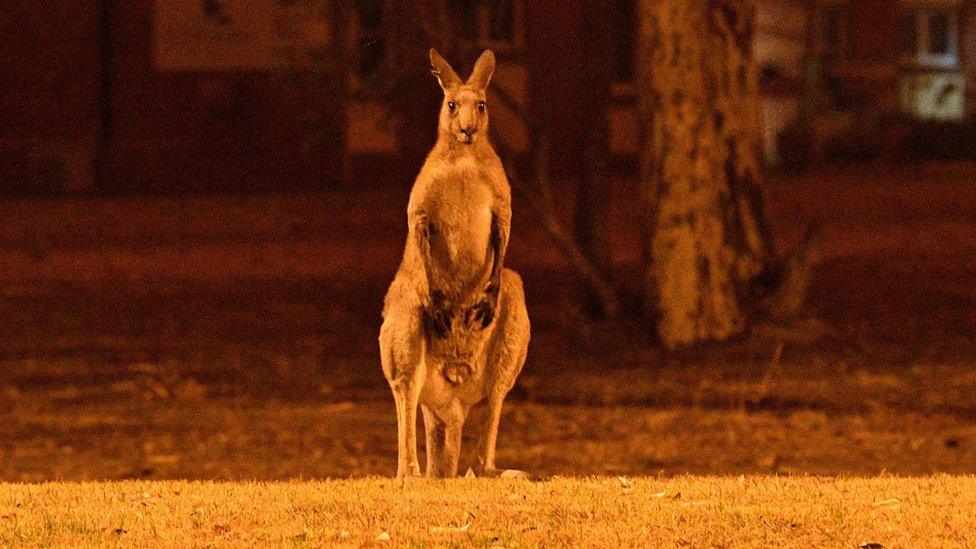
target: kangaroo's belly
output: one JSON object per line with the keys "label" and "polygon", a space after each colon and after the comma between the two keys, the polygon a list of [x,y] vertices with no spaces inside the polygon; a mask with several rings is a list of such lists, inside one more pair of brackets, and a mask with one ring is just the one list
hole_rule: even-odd
{"label": "kangaroo's belly", "polygon": [[431,252],[434,276],[439,288],[459,298],[480,292],[490,273],[494,253],[490,244],[492,219],[492,196],[490,190],[484,185],[469,184],[447,189],[437,202],[438,207],[428,214],[432,225]]}

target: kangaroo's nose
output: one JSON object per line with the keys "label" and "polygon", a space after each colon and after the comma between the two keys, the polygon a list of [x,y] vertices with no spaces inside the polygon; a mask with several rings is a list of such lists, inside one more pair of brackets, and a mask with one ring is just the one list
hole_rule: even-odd
{"label": "kangaroo's nose", "polygon": [[473,137],[476,132],[477,134],[477,127],[473,126],[467,126],[460,129],[460,132],[469,137]]}

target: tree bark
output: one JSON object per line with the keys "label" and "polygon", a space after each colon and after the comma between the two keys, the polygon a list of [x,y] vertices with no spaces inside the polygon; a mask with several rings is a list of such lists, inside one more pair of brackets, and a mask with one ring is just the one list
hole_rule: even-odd
{"label": "tree bark", "polygon": [[[610,279],[612,259],[608,236],[610,186],[609,167],[609,114],[614,71],[614,64],[607,61],[614,58],[613,29],[616,2],[604,0],[583,0],[583,22],[581,31],[582,55],[580,94],[581,118],[579,122],[579,149],[581,153],[581,172],[578,180],[573,225],[573,234],[581,250],[604,279]],[[581,302],[585,313],[592,317],[607,316],[596,289],[584,279],[580,289]]]}
{"label": "tree bark", "polygon": [[768,266],[771,248],[757,185],[760,175],[760,124],[758,102],[758,80],[752,52],[756,9],[754,0],[639,0],[637,30],[637,94],[643,137],[640,155],[640,192],[644,211],[643,238],[645,315],[654,322],[663,345],[671,348],[706,341],[723,341],[744,332],[748,314],[742,300],[753,280]]}

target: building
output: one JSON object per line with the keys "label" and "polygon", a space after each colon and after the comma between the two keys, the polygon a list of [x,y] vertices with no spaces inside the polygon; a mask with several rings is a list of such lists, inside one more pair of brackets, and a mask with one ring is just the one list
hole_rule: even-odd
{"label": "building", "polygon": [[[103,192],[269,190],[335,184],[379,156],[391,156],[399,146],[394,114],[378,99],[354,92],[344,101],[331,91],[341,73],[342,84],[356,92],[384,62],[386,0],[80,0],[69,2],[38,0],[0,5],[0,83],[0,192]],[[756,53],[760,70],[766,158],[776,164],[789,149],[789,136],[800,134],[822,151],[839,139],[870,130],[880,142],[896,138],[885,134],[892,120],[903,126],[918,121],[959,122],[976,114],[976,0],[759,0]],[[444,0],[464,39],[497,50],[499,61],[494,83],[528,107],[554,101],[571,112],[580,50],[579,27],[584,24],[578,3],[549,0]],[[614,101],[610,114],[612,151],[626,171],[638,146],[633,77],[633,0],[618,1]],[[526,131],[511,113],[494,101],[494,134],[516,150],[527,147]],[[343,64],[324,73],[297,69],[311,55],[340,51]],[[555,118],[550,129],[555,144],[572,131],[572,117]]]}
{"label": "building", "polygon": [[[886,135],[888,125],[927,121],[958,122],[976,115],[976,0],[758,0],[755,51],[760,76],[765,158],[771,166],[780,162],[781,137],[799,125],[812,135],[813,148],[826,156],[831,145],[840,148],[854,142],[894,140],[902,134]],[[478,22],[469,29],[467,36],[503,53],[496,83],[531,106],[534,98],[559,96],[562,101],[573,96],[573,63],[579,63],[578,27],[583,23],[576,4],[538,0],[448,1],[464,8],[457,11]],[[638,130],[634,108],[633,55],[633,0],[618,0],[616,79],[613,106],[610,113],[612,150],[625,166],[638,147]],[[397,136],[387,132],[377,139],[379,125],[364,112],[382,113],[381,105],[354,105],[352,119],[364,122],[350,146],[351,150],[394,150]],[[352,27],[365,20],[366,34],[376,33],[381,24],[382,0],[359,2],[361,12],[350,18]],[[502,111],[494,132],[517,148],[525,145],[525,131]],[[551,78],[527,78],[528,70],[554,73]],[[552,128],[555,137],[571,131]],[[365,58],[368,63],[380,57],[374,52]],[[551,81],[559,90],[544,89]]]}
{"label": "building", "polygon": [[343,131],[340,116],[313,116],[319,113],[339,113],[343,107],[330,102],[326,83],[289,69],[297,51],[334,47],[335,32],[327,12],[315,2],[192,0],[38,0],[29,2],[6,2],[0,5],[0,86],[0,192],[47,192],[248,191],[306,187],[337,179],[342,158],[326,145]]}

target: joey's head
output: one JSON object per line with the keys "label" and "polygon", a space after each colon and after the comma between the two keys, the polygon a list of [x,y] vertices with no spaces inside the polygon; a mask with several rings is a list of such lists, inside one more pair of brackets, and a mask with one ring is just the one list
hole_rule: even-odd
{"label": "joey's head", "polygon": [[456,142],[469,145],[485,136],[488,126],[488,115],[486,105],[486,90],[495,67],[495,58],[492,50],[485,50],[478,59],[467,82],[463,82],[447,61],[432,48],[430,52],[432,72],[437,78],[444,92],[444,96],[439,119],[439,132]]}

